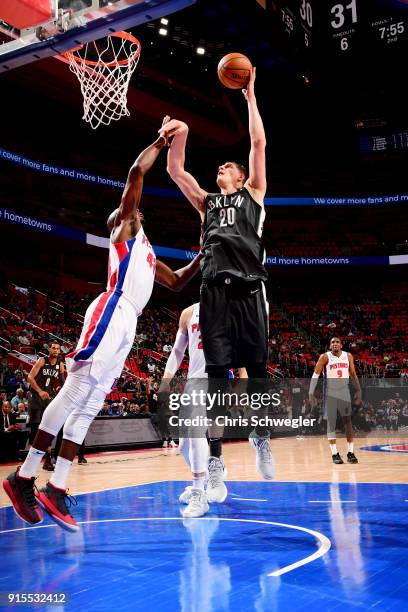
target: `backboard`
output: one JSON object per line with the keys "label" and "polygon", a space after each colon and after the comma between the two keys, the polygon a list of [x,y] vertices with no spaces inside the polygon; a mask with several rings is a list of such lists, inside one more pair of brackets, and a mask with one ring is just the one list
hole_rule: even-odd
{"label": "backboard", "polygon": [[53,56],[93,40],[97,40],[114,32],[131,28],[152,20],[161,18],[194,4],[197,0],[52,0],[52,17],[48,21],[36,24],[35,27],[19,30],[1,19],[0,10],[0,73],[43,58]]}

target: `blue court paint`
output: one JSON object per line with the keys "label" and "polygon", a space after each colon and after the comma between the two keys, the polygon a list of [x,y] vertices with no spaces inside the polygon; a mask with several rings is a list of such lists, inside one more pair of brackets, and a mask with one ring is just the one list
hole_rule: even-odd
{"label": "blue court paint", "polygon": [[[406,610],[408,589],[407,510],[408,485],[256,482],[228,482],[229,496],[223,505],[214,505],[205,519],[182,520],[177,499],[187,483],[181,482],[163,482],[80,495],[74,516],[83,523],[80,533],[69,534],[46,519],[40,527],[29,527],[22,523],[10,508],[0,508],[0,553],[4,561],[0,567],[0,592],[67,592],[69,599],[64,611],[145,611],[178,610],[185,612],[198,612],[254,610],[258,612],[312,610],[341,612],[346,609]],[[280,576],[273,576],[280,568],[293,564],[315,553],[321,544],[309,531],[317,532],[331,541],[331,548],[321,557]],[[45,609],[24,606],[24,610]],[[63,608],[53,606],[47,609],[56,611]],[[326,503],[309,503],[320,499]]]}

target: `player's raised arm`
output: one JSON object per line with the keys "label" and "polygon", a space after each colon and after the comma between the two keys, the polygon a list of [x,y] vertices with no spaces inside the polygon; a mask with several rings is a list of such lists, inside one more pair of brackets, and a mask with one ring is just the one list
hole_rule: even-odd
{"label": "player's raised arm", "polygon": [[186,349],[188,345],[188,333],[187,328],[193,312],[193,305],[192,305],[182,311],[179,321],[179,326],[171,353],[168,358],[163,376],[163,380],[169,381],[173,378],[180,366],[184,357]]}
{"label": "player's raised arm", "polygon": [[184,169],[185,161],[185,150],[188,133],[188,126],[183,122],[173,119],[166,124],[165,131],[167,137],[173,137],[168,153],[167,168],[168,173],[189,201],[199,212],[202,218],[204,213],[204,201],[207,194],[199,185],[196,179]]}
{"label": "player's raised arm", "polygon": [[250,79],[247,88],[242,90],[245,98],[248,104],[249,130],[251,146],[249,158],[249,176],[245,184],[245,186],[250,192],[254,199],[260,204],[262,204],[266,191],[266,163],[265,156],[266,138],[263,123],[257,105],[254,86],[256,75],[256,68],[254,67],[251,71]]}
{"label": "player's raised arm", "polygon": [[[139,206],[143,187],[143,178],[157,158],[161,150],[167,143],[166,136],[160,131],[160,136],[139,155],[130,169],[128,174],[127,181],[122,196],[120,206],[110,216],[108,220],[108,227],[109,231],[120,225],[123,220],[134,217]],[[162,127],[170,120],[167,115],[163,120]]]}
{"label": "player's raised arm", "polygon": [[202,257],[204,256],[200,252],[188,265],[178,270],[174,271],[161,261],[159,260],[156,261],[156,268],[155,281],[164,286],[174,291],[180,291],[191,279],[198,271]]}
{"label": "player's raised arm", "polygon": [[328,357],[326,353],[320,355],[319,359],[315,367],[314,372],[311,379],[309,390],[309,399],[313,405],[314,399],[314,392],[317,386],[318,380],[321,373],[328,362]]}

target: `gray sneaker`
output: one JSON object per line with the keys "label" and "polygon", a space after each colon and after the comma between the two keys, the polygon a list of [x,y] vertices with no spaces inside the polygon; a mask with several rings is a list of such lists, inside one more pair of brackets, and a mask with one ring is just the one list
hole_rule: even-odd
{"label": "gray sneaker", "polygon": [[228,492],[224,480],[225,473],[224,468],[225,468],[223,458],[209,457],[208,464],[207,500],[211,503],[221,503],[225,501]]}
{"label": "gray sneaker", "polygon": [[256,466],[258,471],[264,479],[269,480],[273,479],[275,475],[275,466],[270,446],[270,441],[269,437],[256,437],[255,431],[250,434],[249,441],[250,445],[256,450]]}

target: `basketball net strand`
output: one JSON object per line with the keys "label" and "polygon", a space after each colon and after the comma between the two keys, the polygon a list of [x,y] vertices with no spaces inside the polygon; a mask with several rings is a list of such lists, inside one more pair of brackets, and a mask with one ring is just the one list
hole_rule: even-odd
{"label": "basketball net strand", "polygon": [[[130,79],[138,63],[140,56],[134,57],[138,49],[138,45],[126,39],[115,39],[120,41],[120,48],[113,46],[112,37],[108,37],[106,46],[103,50],[99,50],[94,42],[86,43],[81,50],[74,50],[65,54],[69,61],[70,69],[78,78],[83,96],[83,105],[84,113],[82,118],[91,125],[92,129],[96,129],[100,124],[109,125],[112,120],[118,120],[123,116],[130,116],[127,106],[127,95]],[[96,65],[86,64],[89,55],[97,59]],[[118,57],[122,58],[119,64]]]}

